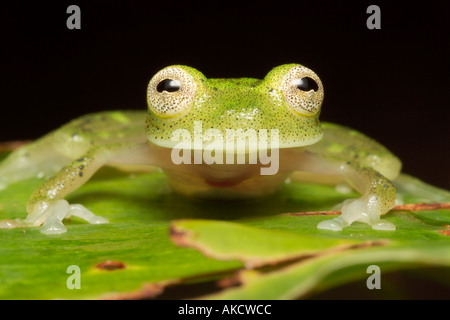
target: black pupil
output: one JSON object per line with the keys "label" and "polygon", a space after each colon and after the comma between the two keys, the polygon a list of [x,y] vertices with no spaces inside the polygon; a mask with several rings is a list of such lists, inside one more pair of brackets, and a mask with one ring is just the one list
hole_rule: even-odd
{"label": "black pupil", "polygon": [[296,87],[301,90],[304,91],[309,91],[311,90],[318,91],[318,84],[312,78],[308,77],[304,77],[304,78],[296,80],[295,83]]}
{"label": "black pupil", "polygon": [[164,91],[170,92],[174,92],[179,90],[181,85],[179,81],[170,79],[167,79],[160,81],[157,86],[157,91],[161,93]]}

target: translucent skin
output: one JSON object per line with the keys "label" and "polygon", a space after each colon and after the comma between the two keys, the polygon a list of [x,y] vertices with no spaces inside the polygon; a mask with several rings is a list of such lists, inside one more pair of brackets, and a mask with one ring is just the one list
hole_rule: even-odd
{"label": "translucent skin", "polygon": [[[97,216],[81,205],[68,204],[64,197],[81,186],[103,165],[144,165],[159,166],[167,175],[175,191],[189,196],[239,198],[263,196],[274,191],[294,172],[309,173],[308,179],[328,183],[344,181],[363,195],[359,198],[344,202],[341,217],[320,222],[319,229],[340,230],[355,221],[367,223],[375,229],[394,230],[394,225],[379,218],[395,205],[396,192],[391,182],[400,173],[401,163],[395,156],[380,144],[358,132],[341,126],[318,122],[324,93],[322,84],[316,73],[296,63],[276,67],[262,80],[248,78],[232,79],[208,79],[197,70],[184,66],[173,66],[163,69],[152,78],[147,91],[148,111],[113,111],[86,115],[71,122],[14,152],[0,164],[0,189],[14,182],[37,176],[50,176],[32,195],[27,205],[28,216],[23,220],[0,220],[0,228],[40,226],[43,233],[61,233],[66,231],[61,220],[73,215],[80,217],[91,223],[107,223],[106,219]],[[261,175],[262,164],[175,164],[170,154],[176,144],[171,137],[175,129],[183,129],[194,136],[194,121],[201,121],[204,130],[213,129],[224,131],[234,129],[278,130],[279,134],[279,168],[274,175]],[[162,82],[168,79],[176,81],[181,87],[162,89]],[[300,87],[299,80],[307,78],[313,87]]]}

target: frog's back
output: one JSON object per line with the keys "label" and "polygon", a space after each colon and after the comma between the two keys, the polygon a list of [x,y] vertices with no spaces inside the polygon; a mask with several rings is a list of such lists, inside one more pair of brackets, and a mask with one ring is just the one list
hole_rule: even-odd
{"label": "frog's back", "polygon": [[376,170],[388,178],[392,180],[396,178],[400,172],[401,168],[401,161],[391,152],[385,147],[376,141],[353,129],[335,124],[323,122],[322,125],[324,132],[323,139],[316,144],[309,147],[311,151],[320,153],[339,158],[348,161],[354,161],[365,167],[370,167]]}

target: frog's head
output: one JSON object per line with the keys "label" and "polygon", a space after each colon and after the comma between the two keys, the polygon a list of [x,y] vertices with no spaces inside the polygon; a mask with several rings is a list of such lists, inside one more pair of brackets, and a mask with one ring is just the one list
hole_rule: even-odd
{"label": "frog's head", "polygon": [[[269,72],[263,80],[248,78],[216,79],[208,79],[200,72],[193,68],[180,65],[170,66],[159,71],[149,82],[147,96],[149,111],[147,122],[147,136],[149,141],[161,147],[172,148],[178,144],[178,139],[173,139],[173,132],[178,129],[183,129],[192,137],[199,132],[199,124],[202,133],[209,132],[222,132],[224,139],[227,130],[267,130],[269,140],[273,129],[278,129],[278,148],[300,147],[313,144],[321,139],[323,133],[318,119],[324,94],[322,83],[318,76],[311,70],[298,64],[286,64],[275,68]],[[203,137],[210,141],[211,137]]]}

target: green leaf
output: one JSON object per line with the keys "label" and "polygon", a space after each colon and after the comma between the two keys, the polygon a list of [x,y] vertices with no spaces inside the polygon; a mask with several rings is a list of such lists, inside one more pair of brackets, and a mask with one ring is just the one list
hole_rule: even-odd
{"label": "green leaf", "polygon": [[323,254],[332,251],[341,250],[357,245],[362,241],[337,239],[303,235],[295,233],[255,228],[236,223],[222,221],[202,220],[180,220],[173,223],[171,227],[171,236],[177,245],[193,247],[209,256],[221,260],[239,260],[245,263],[246,267],[253,268],[269,264],[274,264],[306,256]]}
{"label": "green leaf", "polygon": [[[0,299],[81,299],[104,298],[150,298],[164,293],[165,288],[171,287],[178,297],[188,297],[188,286],[232,279],[238,274],[245,278],[253,274],[253,280],[245,280],[238,288],[214,288],[211,297],[228,298],[236,294],[252,298],[300,298],[312,292],[320,292],[368,276],[365,272],[366,265],[379,263],[382,270],[401,270],[423,266],[447,266],[450,252],[449,222],[450,210],[412,212],[395,210],[385,217],[397,225],[396,232],[376,231],[363,224],[355,224],[341,232],[317,230],[317,222],[332,217],[319,215],[303,216],[283,215],[294,212],[327,210],[344,200],[357,194],[343,195],[332,187],[313,184],[292,182],[284,185],[280,193],[258,201],[200,201],[183,198],[171,192],[166,177],[160,172],[129,174],[111,169],[103,169],[86,184],[67,198],[70,203],[81,203],[98,215],[108,218],[111,223],[104,225],[89,225],[75,218],[66,222],[67,233],[59,235],[43,235],[37,228],[0,230]],[[11,185],[0,193],[0,219],[26,217],[25,206],[30,195],[43,181],[34,179]],[[71,274],[66,271],[72,264],[80,267],[81,289],[69,289],[66,284]],[[178,234],[190,235],[177,245],[170,239]],[[410,259],[399,259],[407,252],[411,252]],[[384,244],[377,247],[366,245],[370,243]],[[410,201],[414,201],[414,196],[406,195]],[[258,286],[264,287],[265,292],[257,290]]]}
{"label": "green leaf", "polygon": [[369,277],[367,267],[376,264],[381,270],[403,268],[419,263],[426,265],[435,265],[450,266],[449,246],[438,246],[433,248],[428,245],[412,248],[405,246],[395,246],[384,248],[373,248],[362,250],[340,252],[309,259],[269,273],[264,273],[252,271],[242,271],[238,276],[241,286],[223,291],[203,298],[214,299],[234,299],[238,300],[257,299],[294,299],[306,295],[321,284],[320,282],[328,276],[328,283],[322,283],[322,291],[325,284],[329,288],[347,281]]}

